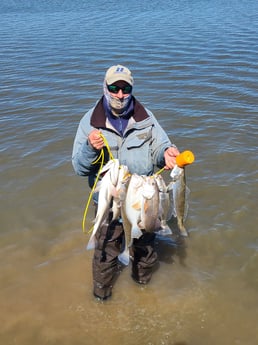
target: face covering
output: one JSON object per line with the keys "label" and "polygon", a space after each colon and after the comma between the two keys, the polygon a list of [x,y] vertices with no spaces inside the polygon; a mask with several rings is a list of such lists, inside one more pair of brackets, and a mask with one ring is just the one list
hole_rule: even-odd
{"label": "face covering", "polygon": [[122,99],[117,98],[111,95],[107,88],[106,83],[104,80],[103,90],[104,88],[104,96],[111,111],[113,115],[118,116],[122,116],[127,113],[127,110],[130,104],[130,103],[132,96],[131,94],[127,96]]}

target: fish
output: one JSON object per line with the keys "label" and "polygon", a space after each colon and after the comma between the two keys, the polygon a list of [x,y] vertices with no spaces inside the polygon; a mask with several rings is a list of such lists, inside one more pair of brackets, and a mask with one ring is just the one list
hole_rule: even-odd
{"label": "fish", "polygon": [[132,174],[129,183],[125,199],[123,204],[123,208],[124,212],[123,211],[124,218],[130,222],[131,226],[131,238],[139,238],[142,234],[139,224],[141,219],[141,211],[142,191],[142,187],[144,180],[143,175]]}
{"label": "fish", "polygon": [[144,180],[142,188],[142,198],[141,217],[140,226],[147,232],[153,232],[158,227],[157,223],[159,212],[159,191],[158,186],[156,180],[154,176],[144,176]]}
{"label": "fish", "polygon": [[96,233],[100,227],[107,219],[109,215],[111,202],[113,197],[116,186],[118,182],[119,172],[119,167],[120,165],[118,159],[111,159],[102,169],[100,173],[104,175],[98,187],[99,192],[97,212],[94,223],[94,226],[87,246],[87,250],[95,248],[96,243],[95,236]]}
{"label": "fish", "polygon": [[122,218],[125,235],[124,251],[119,255],[119,259],[123,264],[128,265],[130,257],[129,254],[129,250],[135,237],[137,239],[143,235],[143,230],[149,232],[154,232],[157,227],[157,221],[159,210],[159,193],[157,184],[155,178],[151,176],[132,174],[129,182],[125,199],[122,205]]}
{"label": "fish", "polygon": [[112,221],[121,217],[121,205],[122,203],[125,199],[127,187],[129,180],[131,175],[127,166],[125,165],[120,165],[119,168],[118,179],[115,188],[113,192],[112,207]]}
{"label": "fish", "polygon": [[130,261],[130,256],[129,249],[132,244],[133,238],[139,238],[142,234],[141,230],[139,226],[140,218],[140,213],[141,187],[143,180],[142,176],[135,174],[131,174],[130,178],[124,199],[121,206],[121,215],[124,231],[125,238],[123,251],[119,254],[118,258],[120,262],[127,266]]}
{"label": "fish", "polygon": [[188,209],[187,198],[187,194],[189,193],[189,189],[186,185],[185,168],[181,168],[175,165],[170,174],[172,180],[167,188],[172,191],[173,205],[173,214],[177,219],[177,224],[179,229],[180,235],[184,237],[188,237],[188,233],[186,229],[184,224],[187,214]]}
{"label": "fish", "polygon": [[170,210],[171,210],[171,201],[173,201],[174,200],[170,198],[170,192],[167,187],[166,183],[161,174],[156,174],[154,175],[159,191],[159,212],[160,226],[160,230],[157,232],[161,235],[168,235],[172,234],[172,229],[168,226],[167,222],[171,219],[172,214]]}

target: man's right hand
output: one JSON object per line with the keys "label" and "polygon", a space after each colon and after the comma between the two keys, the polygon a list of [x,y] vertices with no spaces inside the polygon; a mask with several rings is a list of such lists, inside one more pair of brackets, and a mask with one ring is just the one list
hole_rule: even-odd
{"label": "man's right hand", "polygon": [[102,136],[100,135],[102,131],[95,129],[89,133],[88,139],[90,144],[97,150],[99,150],[103,148],[104,146],[104,142]]}

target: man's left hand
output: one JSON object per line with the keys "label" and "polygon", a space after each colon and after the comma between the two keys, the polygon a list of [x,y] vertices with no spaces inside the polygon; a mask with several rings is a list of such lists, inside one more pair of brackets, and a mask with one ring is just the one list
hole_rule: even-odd
{"label": "man's left hand", "polygon": [[179,150],[175,147],[169,147],[169,148],[165,150],[164,154],[165,164],[165,170],[168,170],[173,169],[173,168],[176,164],[176,155],[177,157],[180,153]]}

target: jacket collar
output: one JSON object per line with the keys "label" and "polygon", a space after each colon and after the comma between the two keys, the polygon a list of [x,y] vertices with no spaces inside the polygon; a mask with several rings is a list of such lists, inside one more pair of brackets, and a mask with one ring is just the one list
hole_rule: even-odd
{"label": "jacket collar", "polygon": [[[103,104],[103,99],[104,95],[98,102],[94,109],[92,114],[90,123],[92,127],[99,128],[105,128],[106,126],[106,117],[105,110]],[[149,116],[141,103],[135,99],[133,95],[134,109],[132,115],[132,116],[136,122],[139,122],[144,120],[148,118]]]}

